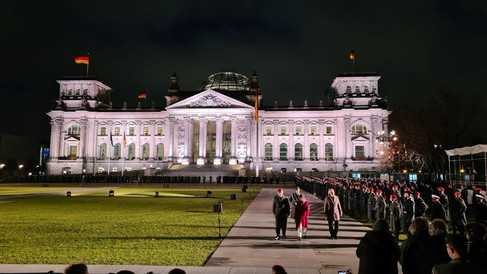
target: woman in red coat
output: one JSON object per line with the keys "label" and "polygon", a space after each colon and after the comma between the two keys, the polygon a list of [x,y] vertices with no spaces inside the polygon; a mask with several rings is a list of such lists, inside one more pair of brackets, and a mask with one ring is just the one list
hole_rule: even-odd
{"label": "woman in red coat", "polygon": [[295,207],[295,215],[294,213],[295,219],[296,227],[298,231],[298,240],[302,240],[302,238],[306,238],[306,234],[308,225],[309,207],[309,203],[305,198],[304,194],[300,194],[299,199]]}
{"label": "woman in red coat", "polygon": [[331,239],[337,239],[337,235],[338,231],[340,217],[342,216],[342,210],[338,196],[335,196],[334,189],[330,188],[328,191],[328,195],[325,199],[324,204],[324,212],[326,217],[328,221],[329,229],[331,235]]}

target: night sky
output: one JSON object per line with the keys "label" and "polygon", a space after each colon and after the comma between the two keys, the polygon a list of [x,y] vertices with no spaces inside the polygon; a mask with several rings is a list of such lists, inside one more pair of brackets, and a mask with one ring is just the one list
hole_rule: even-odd
{"label": "night sky", "polygon": [[113,88],[112,99],[115,107],[120,107],[126,100],[129,106],[136,106],[138,92],[147,91],[147,100],[163,108],[170,77],[173,72],[178,72],[181,90],[196,90],[206,77],[216,72],[230,70],[249,76],[256,70],[258,74],[265,105],[272,105],[277,99],[280,105],[287,105],[290,99],[299,107],[306,99],[314,106],[320,98],[326,101],[325,92],[330,86],[334,77],[340,73],[352,71],[352,64],[348,56],[351,49],[356,49],[355,72],[377,72],[382,77],[379,83],[379,95],[387,97],[391,110],[405,102],[427,101],[437,89],[460,90],[467,97],[486,89],[487,70],[485,45],[487,41],[487,1],[476,0],[344,1],[195,1],[185,0],[163,1],[36,1],[2,0],[0,4],[0,46],[2,57],[0,80],[0,132],[49,140],[50,128],[47,113],[57,98],[59,86],[56,81],[62,76],[86,75],[86,65],[74,63],[74,57],[90,52],[90,73]]}

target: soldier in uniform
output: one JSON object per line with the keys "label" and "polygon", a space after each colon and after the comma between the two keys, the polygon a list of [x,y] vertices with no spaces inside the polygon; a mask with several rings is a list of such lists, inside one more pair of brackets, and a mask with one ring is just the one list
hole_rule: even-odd
{"label": "soldier in uniform", "polygon": [[477,205],[476,208],[475,222],[487,225],[487,204],[485,201],[484,196],[480,194],[476,194]]}
{"label": "soldier in uniform", "polygon": [[282,234],[285,239],[286,237],[287,219],[290,213],[290,211],[289,200],[285,197],[283,193],[283,189],[279,188],[281,189],[278,189],[277,194],[274,198],[273,205],[273,212],[275,216],[276,234],[276,240],[280,240],[280,232],[282,229]]}
{"label": "soldier in uniform", "polygon": [[433,194],[431,196],[432,203],[431,208],[431,219],[441,219],[445,220],[446,218],[446,214],[445,209],[439,199],[441,198],[437,195]]}
{"label": "soldier in uniform", "polygon": [[368,190],[367,212],[367,217],[370,223],[374,223],[375,215],[375,210],[377,197],[375,193],[374,192],[374,188],[372,187],[371,186]]}
{"label": "soldier in uniform", "polygon": [[392,194],[391,196],[390,194],[390,228],[397,240],[399,237],[399,233],[401,228],[400,225],[402,214],[402,210],[401,205],[398,201],[398,199],[396,195]]}
{"label": "soldier in uniform", "polygon": [[403,232],[408,233],[408,229],[410,224],[415,218],[415,205],[414,200],[412,196],[412,192],[409,190],[405,190],[403,196],[403,211],[402,226]]}
{"label": "soldier in uniform", "polygon": [[360,193],[360,203],[359,220],[362,216],[363,213],[367,218],[367,207],[368,197],[367,188],[364,186],[362,186],[362,189]]}
{"label": "soldier in uniform", "polygon": [[445,191],[443,187],[438,187],[438,194],[440,201],[443,206],[445,210],[445,221],[450,221],[450,209],[448,196],[443,192]]}
{"label": "soldier in uniform", "polygon": [[296,187],[295,194],[294,192],[291,196],[291,206],[290,210],[291,214],[290,215],[294,220],[295,208],[299,200],[300,195],[301,195],[299,187]]}
{"label": "soldier in uniform", "polygon": [[360,187],[357,183],[354,187],[352,200],[353,202],[353,207],[352,216],[355,216],[356,213],[358,213],[360,219],[360,202],[361,192]]}
{"label": "soldier in uniform", "polygon": [[455,192],[454,193],[454,197],[452,201],[451,202],[451,206],[452,224],[453,232],[455,235],[457,228],[461,235],[463,235],[465,230],[465,226],[467,223],[466,215],[465,214],[467,207],[464,200],[461,197],[461,192],[457,191]]}
{"label": "soldier in uniform", "polygon": [[414,193],[415,209],[415,217],[425,216],[427,206],[424,200],[421,198],[420,194],[421,193],[417,191]]}
{"label": "soldier in uniform", "polygon": [[376,191],[376,195],[377,199],[376,201],[375,208],[376,220],[384,220],[386,217],[386,203],[385,199],[382,195],[382,191],[379,189],[377,190]]}

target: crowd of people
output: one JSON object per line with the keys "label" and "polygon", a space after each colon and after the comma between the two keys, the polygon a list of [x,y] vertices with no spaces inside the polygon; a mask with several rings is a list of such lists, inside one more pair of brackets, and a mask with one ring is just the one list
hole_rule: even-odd
{"label": "crowd of people", "polygon": [[[364,235],[355,253],[360,260],[359,273],[398,273],[397,261],[401,264],[403,273],[472,273],[483,273],[487,259],[487,205],[482,189],[474,186],[470,194],[464,184],[458,190],[451,185],[432,187],[432,185],[401,182],[392,183],[376,179],[359,180],[350,178],[339,179],[335,178],[299,177],[295,179],[296,185],[324,200],[325,217],[328,221],[331,239],[336,238],[339,216],[329,209],[330,204],[341,209],[341,205],[350,216],[373,224],[373,230]],[[470,207],[475,221],[468,223],[466,212]],[[400,246],[398,241],[401,232],[407,236]],[[449,234],[449,223],[453,229]],[[330,214],[334,215],[330,223]],[[333,227],[333,220],[338,223]]]}

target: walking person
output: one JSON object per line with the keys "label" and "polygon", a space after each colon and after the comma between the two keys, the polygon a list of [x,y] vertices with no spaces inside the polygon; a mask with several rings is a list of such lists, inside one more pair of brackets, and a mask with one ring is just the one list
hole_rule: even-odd
{"label": "walking person", "polygon": [[467,209],[465,202],[461,197],[461,192],[458,191],[454,192],[454,197],[450,205],[452,220],[453,235],[454,234],[456,234],[457,229],[461,235],[463,235],[465,231],[465,226],[467,223],[467,219],[465,213]]}
{"label": "walking person", "polygon": [[343,214],[339,199],[335,194],[333,189],[331,187],[328,191],[328,196],[326,196],[324,203],[324,212],[328,222],[331,239],[338,239],[337,236],[339,226],[339,222],[340,218]]}
{"label": "walking person", "polygon": [[277,194],[274,198],[273,205],[273,212],[275,216],[276,236],[276,240],[280,240],[280,233],[282,229],[282,234],[285,239],[286,237],[287,219],[290,213],[289,200],[284,196],[283,189],[279,188],[281,189],[278,189]]}
{"label": "walking person", "polygon": [[306,238],[307,229],[308,225],[309,209],[309,203],[305,198],[304,194],[300,194],[299,198],[295,207],[295,212],[294,214],[296,226],[298,233],[298,240],[303,240],[301,239]]}
{"label": "walking person", "polygon": [[398,240],[401,227],[402,211],[402,207],[398,200],[398,198],[396,195],[392,194],[390,197],[390,228],[393,233],[393,234]]}
{"label": "walking person", "polygon": [[415,218],[415,204],[414,200],[412,196],[412,192],[409,190],[405,190],[403,196],[403,205],[402,203],[403,209],[402,228],[404,233],[408,233],[408,229],[410,225]]}

